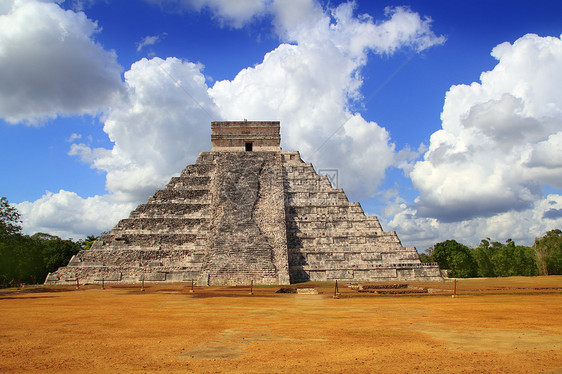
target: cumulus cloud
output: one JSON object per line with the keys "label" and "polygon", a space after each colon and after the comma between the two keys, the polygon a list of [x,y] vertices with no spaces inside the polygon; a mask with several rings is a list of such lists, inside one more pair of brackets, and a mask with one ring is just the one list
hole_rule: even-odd
{"label": "cumulus cloud", "polygon": [[115,101],[104,117],[104,130],[114,144],[112,149],[96,148],[92,149],[83,144],[75,144],[71,149],[71,154],[80,156],[83,161],[90,163],[92,167],[106,172],[106,187],[118,201],[141,201],[168,181],[170,177],[178,173],[188,164],[194,162],[198,152],[210,149],[210,121],[220,118],[215,106],[209,98],[204,76],[201,72],[202,66],[174,58],[165,59],[155,58],[149,60],[143,59],[133,64],[130,70],[125,73],[126,92],[120,99]]}
{"label": "cumulus cloud", "polygon": [[97,24],[86,17],[84,13],[65,11],[53,2],[29,0],[4,2],[0,8],[4,13],[0,15],[0,113],[0,117],[11,123],[25,122],[31,124],[36,124],[59,115],[82,114],[94,114],[110,103],[113,95],[121,90],[120,66],[116,61],[115,52],[106,50],[94,40],[94,36],[99,30]]}
{"label": "cumulus cloud", "polygon": [[241,28],[254,18],[265,13],[268,4],[272,0],[239,0],[235,1],[227,0],[145,0],[146,2],[158,5],[164,9],[175,11],[196,11],[209,10],[214,17],[222,24],[237,28]]}
{"label": "cumulus cloud", "polygon": [[[210,121],[223,119],[280,119],[283,123],[283,139],[287,148],[301,149],[310,160],[324,160],[318,167],[340,168],[340,180],[357,191],[372,192],[383,177],[385,169],[394,162],[394,147],[386,130],[375,123],[365,121],[362,117],[347,110],[350,98],[359,98],[360,77],[356,74],[361,65],[355,56],[349,56],[342,46],[336,46],[330,42],[331,26],[326,24],[324,38],[306,48],[298,45],[283,44],[265,56],[262,63],[253,68],[244,69],[231,81],[218,82],[211,90],[206,86],[202,66],[174,58],[162,59],[143,59],[134,64],[125,74],[126,92],[106,114],[104,130],[115,144],[113,149],[91,148],[84,144],[74,144],[70,152],[95,168],[107,172],[106,187],[119,201],[141,201],[189,163],[193,162],[199,152],[209,149]],[[315,8],[321,17],[330,18],[321,8]],[[357,176],[362,174],[368,174],[362,179]]]}
{"label": "cumulus cloud", "polygon": [[[395,157],[395,148],[386,129],[376,123],[368,121],[350,109],[356,100],[361,100],[361,68],[365,66],[369,52],[388,54],[405,47],[421,50],[443,42],[443,38],[435,36],[429,28],[430,21],[404,7],[388,10],[385,20],[376,22],[370,17],[354,15],[352,2],[327,11],[312,1],[296,1],[282,7],[280,3],[269,5],[281,37],[292,44],[285,43],[267,54],[259,65],[242,70],[232,81],[216,82],[212,89],[206,86],[202,65],[174,58],[141,59],[124,74],[125,80],[121,94],[112,98],[112,105],[103,112],[104,130],[115,145],[110,149],[94,148],[82,143],[72,144],[69,153],[106,174],[106,188],[109,194],[98,198],[123,204],[140,203],[188,164],[193,163],[198,152],[210,149],[210,121],[223,119],[282,120],[283,148],[301,150],[305,160],[313,162],[319,168],[339,168],[339,179],[355,198],[372,194],[383,179],[387,167],[404,161],[408,156]],[[81,207],[87,207],[88,199],[69,198],[68,192],[48,195],[25,208],[24,216],[40,210],[42,206],[61,206],[66,202]],[[238,6],[231,2],[189,2],[189,5],[216,6],[231,15]],[[235,2],[250,7],[243,14],[256,14],[267,2]],[[295,10],[302,18],[300,24],[284,13]],[[34,221],[26,229],[40,228],[43,221]],[[112,225],[117,221],[106,219],[103,224]],[[79,211],[69,210],[68,215],[77,215]],[[250,18],[238,17],[245,22]]]}
{"label": "cumulus cloud", "polygon": [[398,47],[410,47],[420,50],[443,42],[443,38],[435,36],[429,28],[430,20],[422,20],[419,15],[406,8],[395,8],[387,11],[387,20],[375,23],[372,18],[354,16],[354,3],[344,3],[336,8],[325,11],[314,0],[289,3],[276,1],[273,5],[277,30],[281,38],[296,44],[283,44],[266,55],[261,63],[253,67],[242,70],[233,80],[216,82],[209,92],[225,118],[238,119],[246,118],[257,119],[275,118],[281,120],[283,146],[287,149],[299,149],[306,160],[312,162],[319,168],[337,168],[340,173],[339,179],[344,187],[356,198],[367,197],[376,190],[388,167],[395,164],[395,150],[387,130],[376,123],[367,121],[359,114],[353,112],[349,109],[353,102],[361,99],[360,89],[362,84],[361,69],[366,64],[368,52],[373,52],[381,54],[394,52]]}
{"label": "cumulus cloud", "polygon": [[562,42],[560,38],[527,34],[513,43],[502,43],[492,50],[492,54],[499,62],[493,70],[482,73],[480,83],[452,86],[447,93],[442,114],[442,129],[431,135],[429,148],[422,161],[416,163],[410,176],[420,195],[415,204],[418,216],[435,218],[447,222],[455,222],[480,217],[491,217],[511,211],[523,211],[531,209],[543,198],[542,188],[547,184],[558,188],[562,187],[562,97],[559,90],[562,79]]}
{"label": "cumulus cloud", "polygon": [[489,237],[495,240],[503,241],[509,238],[513,239],[517,244],[532,245],[534,238],[542,236],[549,230],[562,227],[562,196],[557,194],[551,194],[533,202],[530,208],[519,211],[511,210],[488,217],[479,217],[459,222],[445,222],[429,217],[420,217],[415,207],[409,207],[403,202],[395,200],[390,204],[395,213],[385,226],[389,229],[399,230],[400,237],[403,243],[414,246],[422,250],[428,248],[438,242],[453,238],[458,241],[473,246],[477,246],[481,239]]}
{"label": "cumulus cloud", "polygon": [[400,197],[393,198],[385,211],[389,229],[399,229],[402,242],[425,249],[437,242],[452,238],[475,246],[482,238],[489,237],[499,240],[511,238],[523,244],[531,245],[533,238],[541,236],[547,231],[562,226],[562,195],[555,193],[544,196],[545,185],[561,188],[562,184],[562,99],[558,93],[562,79],[562,42],[560,38],[527,34],[513,43],[499,44],[491,53],[499,62],[493,70],[482,73],[480,83],[452,86],[447,93],[442,114],[442,129],[431,135],[429,147],[422,160],[416,163],[410,174],[411,179],[420,194],[411,207]]}
{"label": "cumulus cloud", "polygon": [[134,208],[136,204],[116,202],[110,195],[82,198],[73,192],[61,190],[57,193],[48,192],[39,199],[33,202],[24,202],[14,205],[24,218],[22,225],[24,231],[29,233],[44,232],[66,238],[72,237],[76,239],[90,235],[96,235],[109,229],[108,222],[115,223],[120,219],[124,217]]}
{"label": "cumulus cloud", "polygon": [[364,64],[365,52],[372,51],[379,54],[390,54],[401,48],[408,47],[420,51],[445,42],[445,36],[436,36],[431,29],[432,20],[428,17],[423,18],[417,13],[412,11],[407,7],[387,7],[385,11],[386,21],[376,23],[370,15],[364,14],[358,16],[354,15],[355,7],[355,2],[343,3],[325,13],[317,2],[313,0],[307,0],[297,1],[288,5],[286,1],[276,0],[273,5],[277,30],[278,34],[288,42],[296,42],[302,45],[324,43],[328,37],[331,43],[348,56],[361,59]]}
{"label": "cumulus cloud", "polygon": [[[126,91],[112,106],[104,116],[104,129],[114,144],[113,149],[92,148],[82,143],[72,143],[69,153],[94,168],[106,173],[106,195],[83,198],[72,192],[62,190],[57,193],[48,192],[41,198],[33,202],[26,202],[16,205],[24,218],[23,231],[30,233],[43,231],[64,237],[76,238],[109,230],[118,220],[126,217],[132,209],[165,184],[173,175],[177,175],[187,165],[194,162],[199,152],[210,148],[210,121],[219,117],[214,106],[208,97],[204,77],[201,72],[202,66],[172,58],[165,60],[156,58],[149,60],[143,59],[135,63],[125,75]],[[70,136],[74,140],[80,140],[79,136]]]}
{"label": "cumulus cloud", "polygon": [[[68,154],[78,157],[93,168],[106,173],[106,195],[83,198],[74,193],[62,190],[57,193],[48,193],[34,202],[26,202],[16,205],[24,218],[24,231],[30,233],[43,231],[64,237],[79,237],[108,230],[120,219],[126,217],[130,211],[181,171],[185,166],[194,162],[199,152],[210,150],[210,120],[221,119],[214,105],[209,98],[204,76],[201,72],[202,66],[174,58],[165,59],[155,58],[138,60],[125,75],[126,92],[114,101],[111,108],[104,115],[104,130],[115,145],[110,149],[91,147],[83,143],[73,143]],[[80,140],[79,136],[71,136],[71,140]]]}

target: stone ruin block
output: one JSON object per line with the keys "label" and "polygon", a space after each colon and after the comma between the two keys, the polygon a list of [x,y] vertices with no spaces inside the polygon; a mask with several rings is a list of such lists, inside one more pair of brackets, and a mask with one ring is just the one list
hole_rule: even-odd
{"label": "stone ruin block", "polygon": [[138,280],[141,281],[143,280],[146,281],[161,282],[166,281],[166,273],[160,272],[154,272],[152,273],[143,273],[140,275]]}
{"label": "stone ruin block", "polygon": [[354,271],[352,270],[327,270],[326,273],[326,278],[329,280],[340,280],[340,279],[344,280],[350,279],[354,279]]}
{"label": "stone ruin block", "polygon": [[122,277],[122,273],[120,272],[110,272],[112,273],[101,274],[97,274],[94,278],[95,281],[101,282],[102,280],[106,282],[117,282],[121,281]]}
{"label": "stone ruin block", "polygon": [[377,268],[379,269],[365,271],[363,275],[365,276],[364,280],[371,279],[376,280],[382,278],[396,279],[397,277],[397,269],[395,268]]}
{"label": "stone ruin block", "polygon": [[67,266],[81,266],[81,262],[79,258],[75,255],[73,255],[70,260]]}
{"label": "stone ruin block", "polygon": [[58,274],[54,273],[49,273],[46,278],[45,283],[50,284],[48,283],[54,282],[58,282],[60,280],[60,276]]}

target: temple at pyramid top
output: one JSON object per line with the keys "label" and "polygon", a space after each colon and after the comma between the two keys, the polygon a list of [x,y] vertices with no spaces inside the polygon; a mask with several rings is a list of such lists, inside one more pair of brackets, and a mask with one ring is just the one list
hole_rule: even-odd
{"label": "temple at pyramid top", "polygon": [[280,121],[216,121],[211,123],[212,135],[211,134],[212,147],[212,151],[281,151],[280,144]]}

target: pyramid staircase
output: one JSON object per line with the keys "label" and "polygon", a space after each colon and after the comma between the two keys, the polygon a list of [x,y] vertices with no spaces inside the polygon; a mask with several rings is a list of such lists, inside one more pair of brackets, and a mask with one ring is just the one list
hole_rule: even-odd
{"label": "pyramid staircase", "polygon": [[287,233],[291,282],[344,280],[375,281],[418,279],[442,279],[438,267],[434,264],[422,264],[414,247],[403,247],[395,232],[384,232],[376,216],[366,216],[358,202],[349,202],[343,190],[338,188],[333,188],[327,176],[318,175],[311,164],[302,161],[298,152],[283,152],[284,159]]}

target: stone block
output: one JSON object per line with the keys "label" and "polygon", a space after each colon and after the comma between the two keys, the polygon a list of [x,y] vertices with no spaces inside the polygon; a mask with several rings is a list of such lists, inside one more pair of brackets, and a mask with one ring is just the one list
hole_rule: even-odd
{"label": "stone block", "polygon": [[354,278],[354,271],[352,270],[327,270],[326,272],[326,276],[327,280],[352,279]]}
{"label": "stone block", "polygon": [[166,281],[166,273],[160,272],[155,272],[151,273],[144,273],[140,275],[138,280],[141,281],[144,279],[144,281],[150,281],[161,282]]}
{"label": "stone block", "polygon": [[112,282],[117,282],[121,281],[122,277],[122,273],[120,272],[113,272],[111,273],[101,274],[97,274],[94,278],[94,280],[99,282],[103,281]]}
{"label": "stone block", "polygon": [[60,280],[60,278],[58,274],[54,273],[49,273],[46,278],[45,282],[47,283],[52,282],[56,282]]}
{"label": "stone block", "polygon": [[67,266],[81,266],[81,262],[79,258],[75,255],[73,255],[70,260]]}
{"label": "stone block", "polygon": [[306,295],[318,294],[318,290],[314,288],[297,288],[296,291],[297,294]]}

